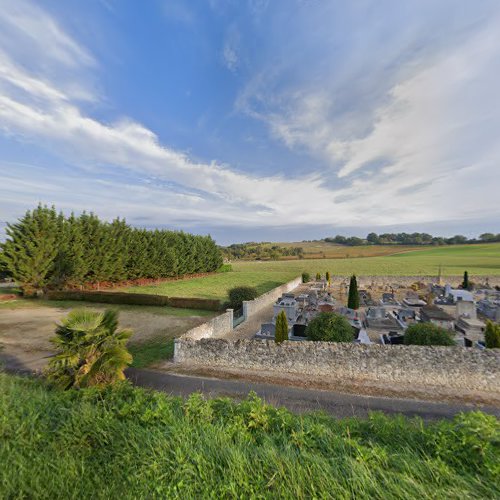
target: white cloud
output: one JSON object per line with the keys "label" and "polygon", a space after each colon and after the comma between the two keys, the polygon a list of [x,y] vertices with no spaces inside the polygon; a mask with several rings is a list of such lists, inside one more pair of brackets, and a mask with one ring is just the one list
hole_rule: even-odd
{"label": "white cloud", "polygon": [[[15,49],[0,36],[0,128],[11,136],[43,146],[79,168],[73,175],[58,182],[46,173],[34,172],[28,181],[23,171],[3,173],[0,179],[3,202],[32,206],[43,194],[47,202],[57,202],[62,208],[95,209],[110,215],[124,215],[133,220],[139,214],[153,223],[203,221],[211,224],[268,226],[330,224],[366,226],[368,217],[374,225],[420,222],[456,218],[476,215],[485,209],[499,212],[492,196],[498,176],[491,170],[498,151],[495,146],[482,148],[481,157],[457,163],[448,155],[456,145],[454,135],[458,129],[461,142],[470,132],[470,114],[478,104],[475,100],[454,114],[454,105],[462,94],[463,85],[479,90],[462,69],[472,63],[474,75],[486,71],[496,55],[494,44],[488,37],[456,49],[451,56],[421,69],[393,89],[390,101],[379,108],[371,132],[363,138],[347,141],[337,137],[330,117],[331,97],[325,92],[296,91],[286,112],[254,113],[268,121],[274,133],[292,147],[306,147],[323,157],[344,165],[337,173],[343,178],[340,185],[330,186],[335,173],[319,169],[299,176],[255,176],[243,173],[216,162],[197,162],[184,154],[160,143],[154,131],[127,117],[107,124],[90,116],[80,103],[82,96],[95,97],[94,92],[79,81],[98,65],[90,53],[62,30],[56,21],[32,4],[7,3],[0,15],[0,22],[9,24],[13,39],[19,40],[18,47],[30,47],[33,32],[39,34],[37,51],[33,56]],[[473,178],[488,179],[481,207],[464,195],[464,185]],[[449,87],[438,84],[452,70],[461,77],[456,92],[449,94]],[[366,165],[376,160],[384,160],[386,166],[371,173]],[[133,175],[137,182],[119,180],[116,168]],[[48,36],[44,37],[37,19],[49,26]],[[492,99],[491,90],[486,83],[482,97]],[[237,57],[229,52],[227,56],[232,65],[237,64]],[[479,98],[481,115],[486,117],[485,103]],[[494,126],[500,114],[495,112],[491,118]],[[459,207],[453,202],[455,196],[462,200]]]}

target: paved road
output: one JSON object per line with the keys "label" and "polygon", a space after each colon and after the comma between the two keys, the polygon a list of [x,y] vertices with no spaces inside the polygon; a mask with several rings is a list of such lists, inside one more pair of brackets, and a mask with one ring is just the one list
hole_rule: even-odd
{"label": "paved road", "polygon": [[249,391],[254,391],[267,402],[277,406],[284,406],[295,412],[323,410],[337,417],[355,416],[366,417],[369,411],[382,411],[388,414],[403,414],[407,416],[419,416],[426,420],[432,420],[442,418],[450,418],[459,412],[477,409],[500,417],[500,408],[493,407],[452,404],[401,399],[351,395],[327,391],[303,389],[269,384],[247,382],[239,380],[226,380],[202,377],[187,376],[152,370],[127,369],[127,377],[141,387],[151,388],[175,395],[186,396],[194,392],[201,392],[209,397],[228,396],[238,399],[246,397]]}

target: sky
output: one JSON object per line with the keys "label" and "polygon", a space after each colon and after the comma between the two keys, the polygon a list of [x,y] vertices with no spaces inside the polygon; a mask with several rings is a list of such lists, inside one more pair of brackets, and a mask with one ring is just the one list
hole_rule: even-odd
{"label": "sky", "polygon": [[459,233],[473,237],[485,231],[500,232],[500,2],[496,0],[358,0],[351,2],[336,0],[69,0],[0,0],[0,230],[40,202],[67,212],[93,211],[103,218],[125,217],[133,226],[170,228],[211,235],[221,244],[245,241],[298,241],[340,234],[362,236],[369,232],[424,231],[447,236]]}

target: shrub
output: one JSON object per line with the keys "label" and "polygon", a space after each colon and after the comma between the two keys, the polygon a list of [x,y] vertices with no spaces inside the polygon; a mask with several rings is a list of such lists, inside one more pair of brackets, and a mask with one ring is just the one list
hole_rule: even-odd
{"label": "shrub", "polygon": [[348,302],[347,307],[351,309],[357,310],[359,307],[359,296],[356,275],[352,275],[350,281],[348,296]]}
{"label": "shrub", "polygon": [[321,279],[321,275],[318,271],[316,274],[316,281],[320,281]]}
{"label": "shrub", "polygon": [[259,295],[255,287],[243,286],[235,287],[229,290],[228,294],[229,296],[229,307],[235,309],[239,309],[243,306],[243,301],[249,301],[254,299]]}
{"label": "shrub", "polygon": [[330,272],[328,271],[326,271],[325,277],[326,281],[330,284],[331,279]]}
{"label": "shrub", "polygon": [[288,322],[286,314],[284,310],[281,310],[276,319],[275,336],[275,342],[280,343],[288,339]]}
{"label": "shrub", "polygon": [[409,326],[404,335],[404,345],[432,345],[453,346],[455,343],[450,332],[443,328],[437,326],[431,323],[422,323],[418,324],[414,324]]}
{"label": "shrub", "polygon": [[500,348],[500,325],[496,324],[488,320],[484,335],[485,337],[485,344],[487,348]]}
{"label": "shrub", "polygon": [[46,372],[49,379],[63,389],[88,387],[96,385],[109,385],[125,379],[124,370],[133,360],[125,345],[133,332],[129,330],[118,331],[118,312],[111,310],[100,312],[90,311],[86,309],[75,309],[68,314],[56,329],[56,336],[51,339],[58,352],[50,361]]}
{"label": "shrub", "polygon": [[309,273],[307,272],[303,272],[302,275],[302,283],[307,283],[309,282],[311,278]]}
{"label": "shrub", "polygon": [[306,329],[306,334],[309,339],[315,341],[346,342],[352,342],[354,339],[354,332],[348,320],[343,316],[330,312],[323,312],[316,316],[308,325]]}
{"label": "shrub", "polygon": [[216,272],[219,273],[231,272],[233,270],[231,264],[222,264],[217,270]]}

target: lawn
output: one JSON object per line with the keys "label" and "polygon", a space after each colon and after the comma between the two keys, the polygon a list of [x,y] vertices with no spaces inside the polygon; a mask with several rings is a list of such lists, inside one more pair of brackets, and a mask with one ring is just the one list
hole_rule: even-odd
{"label": "lawn", "polygon": [[310,259],[286,261],[237,261],[232,264],[233,271],[204,277],[165,282],[158,285],[139,287],[132,287],[126,290],[137,293],[156,293],[171,296],[193,297],[226,299],[228,290],[232,287],[242,285],[255,286],[261,294],[299,275],[304,271],[308,271],[314,276],[316,272],[330,271],[334,279],[336,275],[348,276],[353,273],[360,275],[396,276],[409,275],[436,275],[440,265],[444,276],[461,276],[466,269],[472,278],[476,275],[487,276],[500,276],[500,243],[489,244],[454,246],[415,250],[385,256],[336,259]]}
{"label": "lawn", "polygon": [[253,395],[239,404],[227,399],[204,400],[196,393],[186,400],[121,384],[113,389],[88,389],[63,392],[49,388],[41,381],[0,374],[0,482],[3,498],[338,498],[350,499],[499,498],[500,424],[495,417],[476,412],[459,415],[452,420],[425,424],[420,420],[372,414],[368,419],[335,419],[320,413],[301,416],[265,404]]}

